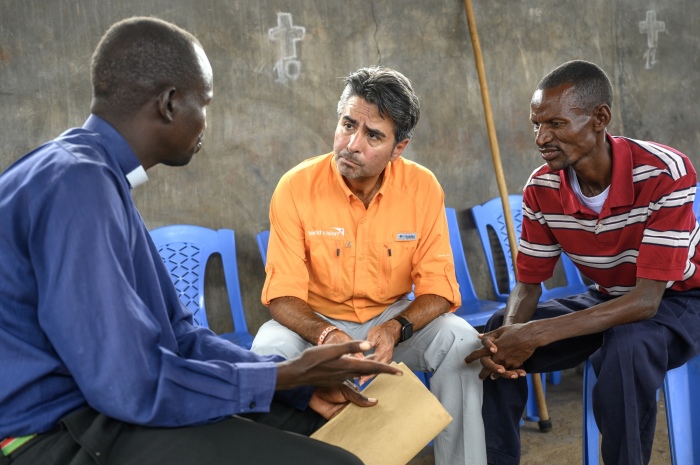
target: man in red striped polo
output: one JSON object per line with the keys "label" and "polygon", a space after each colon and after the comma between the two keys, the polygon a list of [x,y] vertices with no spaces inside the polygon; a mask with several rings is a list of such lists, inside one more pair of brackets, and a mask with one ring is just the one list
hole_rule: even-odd
{"label": "man in red striped polo", "polygon": [[[593,408],[602,436],[602,458],[607,465],[648,464],[650,457],[656,418],[656,394],[668,370],[680,366],[700,351],[700,255],[700,229],[692,210],[696,185],[696,173],[688,158],[675,149],[656,143],[609,135],[606,129],[611,120],[612,86],[602,68],[584,61],[570,61],[558,67],[541,80],[530,104],[536,144],[545,164],[533,172],[524,190],[522,234],[517,261],[518,280],[505,309],[491,318],[482,337],[483,348],[468,355],[466,363],[480,359],[483,368],[480,377],[485,380],[483,409],[489,465],[519,464],[520,450],[518,422],[527,398],[525,372],[547,372],[574,367],[590,358],[598,380],[593,392]],[[539,304],[542,282],[551,277],[560,253],[566,253],[593,284],[586,293]]]}

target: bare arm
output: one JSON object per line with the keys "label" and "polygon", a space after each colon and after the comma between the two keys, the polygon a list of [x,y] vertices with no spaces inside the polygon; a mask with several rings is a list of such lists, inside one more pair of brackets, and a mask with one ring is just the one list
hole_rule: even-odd
{"label": "bare arm", "polygon": [[[313,344],[317,344],[320,336],[324,330],[329,326],[328,322],[317,315],[306,302],[296,297],[291,297],[287,296],[274,299],[270,302],[269,307],[272,318],[289,329],[295,332],[308,341]],[[329,334],[325,342],[331,342],[335,343],[344,342],[350,342],[352,338],[338,329]]]}
{"label": "bare arm", "polygon": [[480,358],[484,368],[481,374],[482,379],[494,372],[499,372],[503,376],[513,377],[514,371],[505,371],[519,368],[525,360],[531,356],[535,349],[563,339],[602,332],[615,326],[646,320],[655,315],[666,287],[666,282],[638,278],[635,288],[626,295],[594,306],[588,309],[544,320],[521,322],[518,313],[514,314],[509,325],[497,329],[483,336],[482,341],[485,347],[470,354],[464,361],[468,363]]}
{"label": "bare arm", "polygon": [[538,302],[542,292],[541,284],[530,284],[518,282],[513,290],[509,295],[506,307],[504,321],[503,325],[510,325],[516,323],[524,323],[529,321],[536,310]]}
{"label": "bare arm", "polygon": [[627,294],[618,298],[607,301],[585,310],[547,320],[529,322],[531,335],[539,348],[555,341],[583,335],[598,333],[616,326],[646,320],[654,316],[663,297],[667,282],[644,279],[637,279],[635,288]]}

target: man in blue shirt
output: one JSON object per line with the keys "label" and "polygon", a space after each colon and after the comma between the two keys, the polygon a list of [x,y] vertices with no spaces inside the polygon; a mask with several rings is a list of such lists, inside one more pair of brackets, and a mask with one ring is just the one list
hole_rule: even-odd
{"label": "man in blue shirt", "polygon": [[377,401],[365,398],[343,380],[372,373],[396,373],[400,370],[371,360],[343,356],[371,348],[367,341],[312,348],[293,360],[255,355],[193,325],[190,313],[182,306],[165,267],[133,202],[129,191],[147,180],[146,170],[158,164],[184,166],[202,146],[207,107],[213,96],[212,68],[198,40],[177,26],[151,18],[133,18],[114,24],[99,43],[92,60],[93,98],[90,115],[83,127],[69,130],[20,159],[0,176],[0,375],[0,464],[105,464],[254,463],[357,464],[360,460],[345,451],[283,430],[308,434],[349,402],[368,407]]}

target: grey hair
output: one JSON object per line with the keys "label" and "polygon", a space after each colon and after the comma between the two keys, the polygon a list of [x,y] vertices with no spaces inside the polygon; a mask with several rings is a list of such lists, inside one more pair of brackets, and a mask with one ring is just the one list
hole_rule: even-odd
{"label": "grey hair", "polygon": [[359,97],[369,103],[376,105],[379,113],[383,117],[388,116],[392,120],[394,127],[395,144],[411,137],[420,115],[420,107],[419,100],[409,80],[402,74],[392,69],[380,67],[367,67],[357,70],[344,78],[345,86],[337,106],[338,118],[342,117],[342,112],[350,98],[354,96]]}

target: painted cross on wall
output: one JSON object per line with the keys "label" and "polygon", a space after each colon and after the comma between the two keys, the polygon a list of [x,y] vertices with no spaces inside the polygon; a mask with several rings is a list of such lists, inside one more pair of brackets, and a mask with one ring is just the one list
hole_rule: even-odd
{"label": "painted cross on wall", "polygon": [[652,10],[648,10],[646,13],[646,19],[639,22],[640,33],[647,35],[647,50],[644,55],[646,62],[645,69],[652,69],[657,62],[656,57],[656,53],[658,42],[658,32],[666,32],[665,22],[656,20],[656,11]]}
{"label": "painted cross on wall", "polygon": [[268,35],[271,40],[279,43],[280,56],[273,69],[277,76],[276,82],[285,83],[289,80],[295,80],[299,77],[301,70],[301,64],[297,57],[296,43],[302,40],[305,34],[305,28],[300,26],[294,26],[291,13],[277,13],[277,27],[273,28],[268,31]]}

